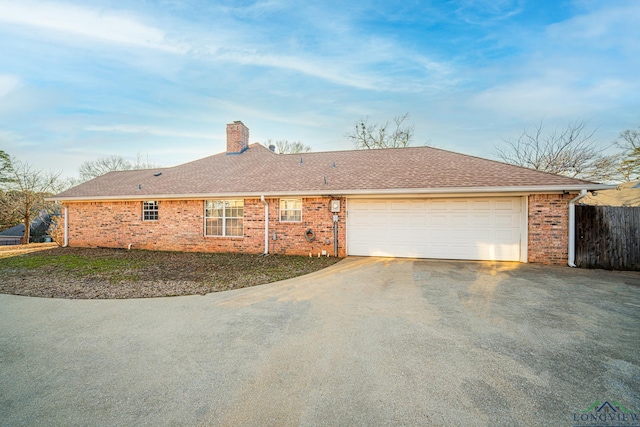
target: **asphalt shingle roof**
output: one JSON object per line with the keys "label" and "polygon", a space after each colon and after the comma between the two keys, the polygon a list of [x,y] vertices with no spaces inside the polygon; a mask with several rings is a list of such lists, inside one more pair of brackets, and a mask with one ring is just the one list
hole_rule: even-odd
{"label": "asphalt shingle roof", "polygon": [[58,194],[54,199],[144,198],[154,196],[170,197],[262,194],[362,194],[368,192],[384,193],[404,190],[426,192],[430,190],[499,188],[504,191],[519,187],[566,187],[571,189],[593,186],[590,182],[547,173],[430,147],[323,152],[281,155],[272,152],[256,142],[241,154],[229,155],[222,153],[174,167],[145,170],[111,172]]}

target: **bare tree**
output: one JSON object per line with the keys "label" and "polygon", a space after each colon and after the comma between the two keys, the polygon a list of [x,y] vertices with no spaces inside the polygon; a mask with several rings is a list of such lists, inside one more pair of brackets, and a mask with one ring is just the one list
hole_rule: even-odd
{"label": "bare tree", "polygon": [[21,223],[21,219],[16,202],[19,198],[16,190],[5,191],[0,189],[0,230],[5,230]]}
{"label": "bare tree", "polygon": [[132,163],[121,156],[117,155],[102,157],[92,161],[86,161],[82,163],[78,170],[79,174],[79,183],[87,181],[112,171],[122,171],[129,170],[148,169],[158,167],[158,166],[149,162],[148,157],[145,162],[139,152],[136,157],[135,163]]}
{"label": "bare tree", "polygon": [[124,170],[131,170],[131,164],[124,157],[116,155],[110,155],[112,156],[102,157],[92,161],[86,161],[82,163],[78,170],[81,182],[87,181],[102,175],[111,171]]}
{"label": "bare tree", "polygon": [[595,130],[587,130],[588,123],[584,121],[569,123],[565,129],[555,129],[549,132],[545,131],[543,120],[532,129],[525,129],[520,136],[514,139],[504,139],[506,147],[496,147],[496,156],[501,160],[507,163],[542,171],[580,179],[595,181],[610,181],[615,180],[618,173],[617,168],[620,159],[618,154],[610,155],[602,154],[609,147],[599,148],[594,138]]}
{"label": "bare tree", "polygon": [[14,226],[20,223],[20,218],[14,206],[15,193],[8,188],[8,184],[12,181],[12,166],[10,156],[4,151],[0,150],[0,231]]}
{"label": "bare tree", "polygon": [[619,137],[616,143],[619,147],[623,149],[623,157],[618,167],[618,170],[623,180],[629,182],[640,178],[640,132],[635,130],[628,129],[620,133]]}
{"label": "bare tree", "polygon": [[271,139],[267,141],[267,146],[275,145],[276,149],[276,152],[280,154],[294,154],[310,152],[313,151],[311,147],[299,141],[291,142],[287,140],[278,140],[273,143]]}
{"label": "bare tree", "polygon": [[0,150],[0,184],[10,181],[11,164],[11,160],[8,154],[2,150]]}
{"label": "bare tree", "polygon": [[394,117],[393,124],[388,121],[383,124],[368,124],[368,116],[357,121],[352,132],[346,135],[352,141],[356,149],[400,148],[409,146],[412,141],[414,130],[414,126],[407,123],[409,116],[409,112],[403,115]]}
{"label": "bare tree", "polygon": [[25,226],[23,238],[21,239],[22,243],[29,243],[31,219],[36,217],[41,210],[46,209],[52,209],[52,204],[43,200],[48,196],[61,190],[64,183],[59,179],[60,173],[45,172],[41,170],[36,169],[28,163],[12,159],[10,176],[11,180],[7,185],[10,197],[7,199],[8,203],[3,208],[9,209],[21,218]]}
{"label": "bare tree", "polygon": [[150,162],[148,154],[146,154],[143,159],[143,155],[141,153],[137,153],[135,162],[131,164],[131,169],[136,170],[148,169],[159,168],[160,166],[156,164]]}

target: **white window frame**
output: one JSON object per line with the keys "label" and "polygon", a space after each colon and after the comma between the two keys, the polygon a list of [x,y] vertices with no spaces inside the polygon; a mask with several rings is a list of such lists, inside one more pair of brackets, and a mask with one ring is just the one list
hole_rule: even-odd
{"label": "white window frame", "polygon": [[[214,199],[212,200],[205,200],[204,207],[204,235],[207,237],[231,237],[233,238],[244,237],[244,199]],[[221,234],[210,234],[209,231],[208,220],[220,220],[222,223],[221,230]],[[229,232],[234,226],[228,224],[234,220],[241,220],[240,234],[229,234]],[[228,209],[234,210],[242,209],[242,216],[228,216]],[[214,216],[215,210],[221,210],[223,216]],[[216,205],[221,203],[223,207],[216,207]],[[227,204],[232,205],[236,206],[227,206]],[[213,230],[213,225],[210,226]]]}
{"label": "white window frame", "polygon": [[142,206],[142,217],[143,221],[159,221],[159,202],[156,200],[146,200],[148,201],[143,201]]}
{"label": "white window frame", "polygon": [[[291,199],[280,199],[279,204],[279,216],[280,222],[289,222],[298,223],[302,222],[302,198],[293,198]],[[293,202],[297,204],[299,203],[299,208],[292,208],[287,206],[287,202]],[[299,219],[288,219],[291,215],[291,213],[294,213],[299,212]],[[287,219],[283,219],[283,213],[288,212]],[[283,207],[283,203],[286,205]]]}

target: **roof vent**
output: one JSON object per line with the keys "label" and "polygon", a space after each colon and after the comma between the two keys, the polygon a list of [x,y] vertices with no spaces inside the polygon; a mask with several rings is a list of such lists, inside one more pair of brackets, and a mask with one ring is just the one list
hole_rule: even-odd
{"label": "roof vent", "polygon": [[156,177],[163,175],[162,174],[162,172],[158,172],[153,175]]}
{"label": "roof vent", "polygon": [[276,147],[274,146],[276,145],[270,144],[272,145],[268,145],[270,146],[268,147],[270,151],[275,152]]}
{"label": "roof vent", "polygon": [[301,156],[300,159],[299,163],[302,164],[303,164],[303,160]]}

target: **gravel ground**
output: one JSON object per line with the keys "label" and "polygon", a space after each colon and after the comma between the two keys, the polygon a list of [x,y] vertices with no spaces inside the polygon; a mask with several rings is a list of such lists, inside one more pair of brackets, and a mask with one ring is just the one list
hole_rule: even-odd
{"label": "gravel ground", "polygon": [[324,268],[337,262],[337,258],[270,255],[225,254],[166,252],[131,250],[71,248],[55,248],[50,250],[0,259],[0,293],[43,297],[83,299],[141,298],[200,294],[247,287],[274,282],[307,274]]}
{"label": "gravel ground", "polygon": [[[77,300],[0,296],[0,426],[20,427],[57,426],[229,426],[314,426],[449,426],[500,427],[601,425],[636,426],[640,408],[640,274],[531,264],[348,258],[331,267],[303,277],[260,286],[199,296],[119,300]],[[592,404],[607,401],[627,408],[627,422],[580,422],[581,418],[599,415]]]}

